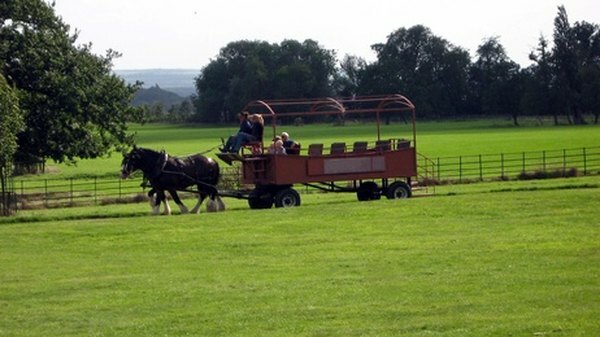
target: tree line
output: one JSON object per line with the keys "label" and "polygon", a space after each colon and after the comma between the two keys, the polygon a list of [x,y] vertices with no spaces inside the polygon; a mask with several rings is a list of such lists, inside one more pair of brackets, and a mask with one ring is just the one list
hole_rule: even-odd
{"label": "tree line", "polygon": [[[386,42],[372,46],[378,58],[370,64],[355,56],[346,56],[339,62],[334,51],[322,48],[316,41],[287,40],[273,44],[262,41],[232,41],[221,49],[217,57],[202,69],[195,82],[197,93],[191,102],[172,107],[167,114],[149,112],[173,121],[223,123],[235,121],[235,115],[249,101],[257,99],[303,98],[402,93],[415,103],[420,117],[430,118],[509,114],[516,124],[522,115],[553,116],[556,123],[565,115],[572,124],[583,124],[591,114],[597,124],[600,107],[600,32],[597,24],[583,22],[569,23],[565,8],[560,6],[555,20],[552,42],[541,36],[537,48],[531,54],[532,66],[521,68],[507,56],[497,37],[488,38],[478,47],[476,60],[471,60],[467,51],[432,33],[430,29],[420,25],[396,30],[389,35]],[[73,162],[79,159],[94,158],[125,149],[133,144],[133,135],[127,131],[128,122],[144,122],[144,110],[130,104],[141,83],[127,84],[112,71],[112,60],[121,55],[109,49],[104,56],[91,53],[91,44],[78,44],[77,30],[71,34],[69,25],[56,15],[53,5],[43,0],[5,0],[0,3],[0,98],[2,102],[0,124],[0,157],[1,177],[7,177],[14,161],[22,167],[43,166],[46,161]]]}
{"label": "tree line", "polygon": [[551,116],[557,125],[562,117],[574,125],[588,122],[584,116],[593,116],[593,122],[597,124],[600,111],[600,30],[598,25],[582,21],[570,25],[565,7],[561,5],[554,20],[552,44],[544,36],[540,36],[536,49],[531,52],[532,65],[523,68],[509,58],[497,37],[486,38],[478,48],[474,61],[464,48],[452,44],[422,25],[398,29],[389,35],[386,42],[372,46],[377,58],[371,64],[356,56],[347,55],[338,63],[334,51],[322,48],[313,40],[298,41],[288,40],[275,44],[259,41],[239,41],[230,43],[222,49],[217,57],[204,67],[195,82],[197,94],[194,100],[195,113],[188,117],[190,121],[215,123],[232,121],[244,104],[253,99],[305,98],[400,93],[410,98],[416,106],[420,117],[429,118],[451,118],[469,116],[490,116],[507,115],[518,126],[520,116]]}

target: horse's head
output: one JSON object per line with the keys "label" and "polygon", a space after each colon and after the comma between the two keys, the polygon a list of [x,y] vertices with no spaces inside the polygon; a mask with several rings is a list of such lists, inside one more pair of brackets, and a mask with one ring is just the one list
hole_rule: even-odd
{"label": "horse's head", "polygon": [[131,152],[125,155],[124,156],[121,166],[121,179],[127,179],[132,173],[140,168],[141,150],[135,147]]}

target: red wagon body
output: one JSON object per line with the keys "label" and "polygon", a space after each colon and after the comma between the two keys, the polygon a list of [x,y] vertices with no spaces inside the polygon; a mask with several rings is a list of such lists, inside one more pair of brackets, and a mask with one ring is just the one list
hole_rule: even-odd
{"label": "red wagon body", "polygon": [[[268,121],[270,117],[273,128],[273,135],[277,134],[277,119],[284,117],[301,117],[321,115],[338,115],[345,116],[353,114],[374,115],[377,128],[377,139],[372,142],[356,142],[348,149],[344,143],[332,144],[329,153],[323,153],[323,144],[311,145],[296,154],[280,155],[265,153],[262,144],[250,144],[253,153],[243,155],[223,153],[217,155],[228,163],[235,161],[242,161],[243,183],[256,186],[247,196],[251,208],[269,208],[274,204],[279,207],[296,206],[300,204],[300,196],[292,187],[296,184],[303,184],[333,191],[356,192],[359,200],[379,199],[382,194],[390,198],[402,198],[411,196],[411,179],[417,176],[415,113],[415,106],[403,95],[387,95],[339,99],[327,98],[304,100],[253,101],[246,105],[245,110],[254,113],[261,113]],[[380,135],[380,122],[382,114],[395,112],[406,113],[412,122],[412,139],[396,138],[381,140]],[[351,182],[341,186],[335,182]],[[377,185],[378,178],[382,182]]]}

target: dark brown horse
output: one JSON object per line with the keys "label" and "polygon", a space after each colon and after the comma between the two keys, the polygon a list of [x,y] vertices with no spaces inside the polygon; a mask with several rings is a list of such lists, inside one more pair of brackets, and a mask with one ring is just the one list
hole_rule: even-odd
{"label": "dark brown horse", "polygon": [[192,208],[191,213],[198,213],[202,202],[209,196],[207,208],[213,211],[224,210],[225,206],[216,188],[219,178],[219,165],[213,159],[197,154],[182,158],[172,157],[165,153],[143,148],[135,148],[123,158],[120,178],[125,179],[137,170],[141,170],[152,188],[148,194],[151,198],[151,203],[153,210],[153,214],[158,214],[160,203],[165,202],[164,214],[170,214],[170,208],[166,199],[165,191],[169,192],[183,213],[189,212],[177,195],[177,191],[188,191],[189,186],[196,186],[198,197],[198,203]]}

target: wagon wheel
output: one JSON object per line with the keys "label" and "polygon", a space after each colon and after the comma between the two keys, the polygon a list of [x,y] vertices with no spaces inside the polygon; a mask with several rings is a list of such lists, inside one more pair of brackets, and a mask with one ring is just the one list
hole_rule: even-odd
{"label": "wagon wheel", "polygon": [[299,196],[298,192],[291,188],[286,188],[277,192],[274,199],[276,207],[291,207],[300,206],[301,202],[300,196]]}
{"label": "wagon wheel", "polygon": [[406,183],[401,181],[398,181],[393,183],[388,187],[386,191],[386,195],[388,199],[396,199],[407,198],[411,197],[412,194],[411,189]]}
{"label": "wagon wheel", "polygon": [[380,196],[380,191],[376,183],[371,181],[366,181],[368,182],[362,182],[357,191],[357,197],[359,201],[378,200],[380,199],[381,195]]}
{"label": "wagon wheel", "polygon": [[248,201],[249,207],[252,209],[268,209],[272,207],[273,203],[273,198],[271,193],[267,191],[260,189],[255,189],[249,194]]}

